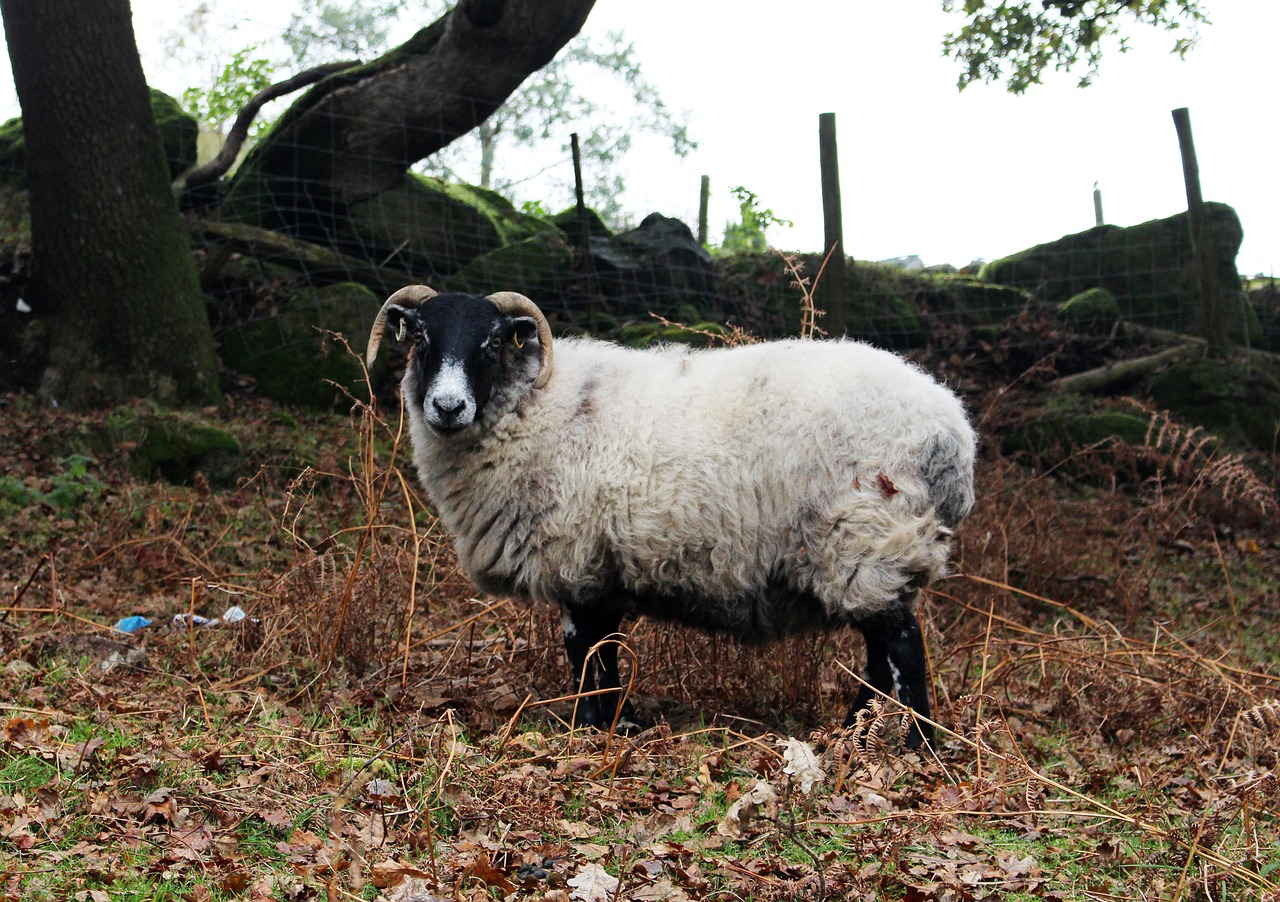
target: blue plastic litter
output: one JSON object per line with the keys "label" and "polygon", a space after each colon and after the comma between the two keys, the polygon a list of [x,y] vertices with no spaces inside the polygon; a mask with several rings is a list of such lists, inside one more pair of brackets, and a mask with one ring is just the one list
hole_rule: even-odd
{"label": "blue plastic litter", "polygon": [[152,621],[145,617],[138,615],[135,615],[123,618],[115,624],[114,630],[125,633],[132,633],[151,625]]}

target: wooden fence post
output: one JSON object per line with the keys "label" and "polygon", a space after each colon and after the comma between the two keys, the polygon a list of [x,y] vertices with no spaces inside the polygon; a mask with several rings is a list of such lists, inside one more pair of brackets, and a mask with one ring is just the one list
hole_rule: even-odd
{"label": "wooden fence post", "polygon": [[594,335],[597,325],[597,299],[598,289],[595,278],[593,258],[591,254],[590,223],[588,212],[585,203],[579,137],[576,132],[571,134],[571,148],[575,182],[575,195],[578,218],[581,231],[583,268],[586,283],[588,331]]}
{"label": "wooden fence post", "polygon": [[821,307],[826,312],[825,330],[831,337],[838,338],[844,335],[849,327],[846,320],[847,290],[846,251],[843,238],[840,186],[838,170],[835,113],[821,113],[819,119],[820,160],[824,231],[824,255],[834,250],[816,287]]}
{"label": "wooden fence post", "polygon": [[1197,162],[1188,108],[1179,108],[1172,111],[1180,148],[1188,206],[1189,231],[1192,244],[1192,263],[1198,298],[1195,320],[1197,333],[1206,340],[1208,356],[1223,357],[1229,350],[1228,325],[1223,295],[1208,269],[1207,230]]}
{"label": "wooden fence post", "polygon": [[710,179],[708,175],[703,175],[701,179],[697,237],[700,245],[706,246],[708,242],[708,216],[710,185]]}

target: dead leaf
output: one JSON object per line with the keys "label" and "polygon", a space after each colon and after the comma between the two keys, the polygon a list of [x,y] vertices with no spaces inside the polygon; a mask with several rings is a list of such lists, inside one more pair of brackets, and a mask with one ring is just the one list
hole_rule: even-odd
{"label": "dead leaf", "polygon": [[280,829],[288,829],[292,827],[293,823],[293,817],[284,808],[276,808],[258,812],[258,816],[270,826]]}
{"label": "dead leaf", "polygon": [[757,830],[755,822],[762,821],[775,821],[778,815],[778,795],[769,782],[757,780],[756,785],[731,805],[724,818],[717,827],[716,833],[734,839],[741,839],[748,834]]}
{"label": "dead leaf", "polygon": [[110,902],[110,896],[106,891],[94,889],[77,892],[73,897],[77,902]]}
{"label": "dead leaf", "polygon": [[570,898],[584,902],[612,902],[620,881],[598,864],[591,863],[582,868],[577,875],[566,882],[571,888]]}
{"label": "dead leaf", "polygon": [[27,749],[48,750],[49,734],[49,724],[48,720],[38,721],[23,717],[14,717],[5,722],[3,731],[6,742],[18,749]]}
{"label": "dead leaf", "polygon": [[821,782],[825,776],[823,767],[812,746],[806,742],[792,737],[785,740],[783,755],[787,763],[783,770],[797,782],[802,794],[808,795],[815,784]]}
{"label": "dead leaf", "polygon": [[382,889],[396,886],[410,878],[421,880],[429,880],[429,874],[408,864],[393,859],[374,863],[370,870],[370,879],[375,887]]}
{"label": "dead leaf", "polygon": [[505,894],[510,894],[516,892],[517,888],[503,873],[492,867],[487,854],[481,853],[474,863],[464,870],[462,877],[459,881],[459,886],[467,876],[474,877],[480,880],[488,886],[499,888]]}
{"label": "dead leaf", "polygon": [[142,805],[142,824],[146,824],[156,821],[168,824],[173,824],[175,820],[175,804],[172,794],[173,790],[167,787],[162,787],[144,798]]}
{"label": "dead leaf", "polygon": [[388,902],[445,902],[442,898],[431,892],[429,881],[423,878],[409,877],[380,897]]}

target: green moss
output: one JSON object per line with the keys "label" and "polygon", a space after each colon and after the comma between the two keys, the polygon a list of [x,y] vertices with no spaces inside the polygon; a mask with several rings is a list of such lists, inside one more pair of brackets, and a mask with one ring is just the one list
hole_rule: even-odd
{"label": "green moss", "polygon": [[281,402],[316,409],[330,408],[346,399],[343,388],[360,398],[365,395],[364,374],[359,359],[326,333],[342,334],[353,349],[362,348],[382,301],[367,288],[356,283],[340,283],[323,288],[305,290],[292,297],[271,316],[238,326],[220,336],[221,354],[225,366],[254,378],[263,394]]}
{"label": "green moss", "polygon": [[541,239],[546,247],[564,237],[554,225],[516,209],[508,200],[489,190],[409,173],[400,185],[350,207],[348,227],[362,245],[395,250],[395,260],[419,272],[453,273],[478,257],[532,239]]}
{"label": "green moss", "polygon": [[21,117],[9,119],[0,126],[0,185],[10,188],[26,190],[27,184],[25,137]]}
{"label": "green moss", "polygon": [[540,288],[549,288],[555,285],[557,276],[568,271],[572,264],[573,253],[559,232],[540,235],[499,248],[470,261],[459,272],[445,280],[443,284],[447,290],[486,293],[496,290],[515,290],[531,296],[537,294]]}
{"label": "green moss", "polygon": [[1067,323],[1083,324],[1112,321],[1120,317],[1120,308],[1114,293],[1104,288],[1091,288],[1073,296],[1063,303],[1058,310],[1058,317]]}
{"label": "green moss", "polygon": [[[584,244],[582,237],[584,230],[581,217],[575,205],[552,216],[550,222],[566,235],[576,247]],[[595,210],[588,208],[585,211],[587,220],[585,231],[592,241],[608,241],[614,234]]]}
{"label": "green moss", "polygon": [[177,100],[152,87],[150,93],[152,110],[163,144],[171,178],[175,178],[196,164],[199,127],[195,118],[185,111]]}
{"label": "green moss", "polygon": [[[978,276],[984,281],[1033,290],[1041,300],[1059,305],[1086,290],[1101,287],[1113,292],[1122,316],[1177,330],[1192,329],[1199,292],[1192,265],[1193,258],[1187,213],[1123,228],[1107,224],[1039,245],[984,265]],[[1218,290],[1233,298],[1231,332],[1236,339],[1257,342],[1260,332],[1256,314],[1244,303],[1235,261],[1244,233],[1236,212],[1225,203],[1205,203],[1209,275]]]}
{"label": "green moss", "polygon": [[1044,415],[1015,429],[1004,441],[1003,450],[1008,454],[1020,453],[1027,454],[1037,462],[1054,464],[1085,448],[1117,441],[1136,446],[1144,445],[1150,422],[1150,416],[1114,410],[1093,411],[1081,410],[1067,410]]}
{"label": "green moss", "polygon": [[709,344],[708,335],[729,335],[729,329],[721,324],[709,322],[696,322],[688,326],[668,325],[656,320],[643,320],[623,323],[617,330],[617,341],[628,346],[641,348],[658,343],[676,343],[700,346]]}
{"label": "green moss", "polygon": [[130,470],[136,476],[146,479],[161,477],[167,481],[182,484],[188,483],[201,471],[215,486],[233,483],[243,462],[240,442],[231,434],[194,415],[169,411],[150,405],[138,407],[121,407],[110,413],[94,442],[104,450],[127,449]]}

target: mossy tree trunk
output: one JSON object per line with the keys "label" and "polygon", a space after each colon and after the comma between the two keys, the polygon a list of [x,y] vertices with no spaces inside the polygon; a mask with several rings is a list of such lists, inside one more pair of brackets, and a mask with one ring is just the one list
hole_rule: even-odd
{"label": "mossy tree trunk", "polygon": [[234,177],[224,210],[229,217],[268,228],[284,230],[313,241],[334,242],[342,229],[334,227],[347,207],[400,184],[410,166],[477,127],[532,74],[552,60],[557,52],[580,31],[595,0],[462,0],[447,14],[383,57],[328,78],[299,99],[250,153]]}
{"label": "mossy tree trunk", "polygon": [[205,404],[217,399],[217,361],[188,238],[169,185],[169,175],[135,42],[129,0],[0,0],[17,92],[23,112],[30,191],[33,261],[32,301],[50,329],[50,363],[40,389],[53,400],[82,407],[146,396],[167,404]]}

